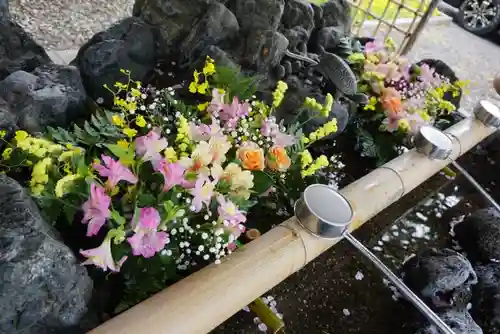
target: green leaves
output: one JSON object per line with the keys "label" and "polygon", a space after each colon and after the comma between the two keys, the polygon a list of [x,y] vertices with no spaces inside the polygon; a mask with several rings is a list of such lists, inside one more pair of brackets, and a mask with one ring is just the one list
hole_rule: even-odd
{"label": "green leaves", "polygon": [[111,219],[112,219],[119,225],[124,225],[126,221],[127,220],[116,211],[114,210],[112,210],[111,213]]}
{"label": "green leaves", "polygon": [[252,173],[254,177],[253,184],[254,182],[253,192],[254,190],[257,194],[261,194],[268,190],[273,184],[273,180],[270,175],[264,172],[260,171],[254,171]]}
{"label": "green leaves", "polygon": [[240,101],[251,98],[254,93],[256,92],[258,83],[261,78],[255,77],[251,77],[241,74],[240,70],[228,67],[224,67],[220,66],[222,67],[217,67],[216,73],[214,75],[215,86],[223,88],[228,92],[230,100],[236,95]]}
{"label": "green leaves", "polygon": [[75,125],[73,127],[70,131],[60,127],[55,128],[51,127],[47,127],[49,139],[50,139],[59,143],[69,143],[73,145],[83,145],[89,147],[96,146],[101,147],[103,142],[116,141],[125,138],[125,136],[121,131],[121,129],[112,123],[112,113],[108,111],[100,111],[91,116],[90,121],[85,121],[82,127]]}
{"label": "green leaves", "polygon": [[116,144],[105,144],[104,146],[110,150],[117,158],[119,158],[120,162],[126,166],[130,166],[134,161],[135,155],[135,145],[133,144],[126,148],[118,145]]}

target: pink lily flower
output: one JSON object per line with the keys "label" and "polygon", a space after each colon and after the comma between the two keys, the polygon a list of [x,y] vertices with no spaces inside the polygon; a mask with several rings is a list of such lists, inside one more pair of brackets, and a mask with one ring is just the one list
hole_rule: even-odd
{"label": "pink lily flower", "polygon": [[123,180],[135,185],[138,181],[137,177],[127,168],[122,164],[118,161],[113,160],[111,157],[104,155],[101,156],[104,165],[96,163],[93,164],[93,168],[103,177],[107,177],[108,179],[109,186],[113,187],[117,185],[119,181]]}
{"label": "pink lily flower", "polygon": [[237,97],[235,96],[231,104],[225,104],[223,105],[219,115],[221,120],[226,121],[226,126],[230,128],[234,128],[239,118],[243,117],[248,115],[249,111],[249,107],[248,103],[240,103]]}
{"label": "pink lily flower", "polygon": [[84,250],[80,250],[80,254],[88,258],[81,265],[94,265],[100,268],[105,271],[110,270],[114,272],[119,272],[122,265],[126,260],[128,256],[124,256],[117,262],[114,261],[111,251],[111,242],[109,238],[106,238],[100,246],[96,248],[92,249]]}
{"label": "pink lily flower", "polygon": [[162,174],[164,178],[164,191],[166,192],[173,188],[174,186],[179,185],[184,185],[186,182],[184,175],[186,168],[178,163],[171,163],[166,159],[162,159],[157,165],[156,170]]}
{"label": "pink lily flower", "polygon": [[384,49],[384,44],[383,40],[379,39],[375,39],[374,41],[366,43],[364,49],[365,54],[368,54],[377,52]]}
{"label": "pink lily flower", "polygon": [[387,111],[386,113],[387,117],[384,120],[382,124],[383,124],[388,132],[393,132],[399,129],[399,120],[403,118],[404,114],[402,112],[396,113],[398,112]]}
{"label": "pink lily flower", "polygon": [[199,212],[202,208],[204,203],[208,207],[210,204],[213,193],[215,186],[216,181],[213,182],[209,180],[209,178],[203,175],[198,177],[195,183],[194,188],[190,189],[190,193],[193,195],[192,206],[194,212]]}
{"label": "pink lily flower", "polygon": [[221,195],[217,195],[217,201],[219,205],[218,210],[219,217],[226,221],[230,222],[233,225],[235,225],[246,222],[246,217],[244,213],[238,209],[238,207],[231,201],[226,199]]}
{"label": "pink lily flower", "polygon": [[145,258],[151,258],[158,252],[162,250],[169,241],[168,234],[162,231],[157,231],[158,226],[160,225],[161,219],[157,210],[151,207],[146,208],[140,208],[140,214],[139,221],[135,229],[135,233],[132,237],[126,238],[132,248],[132,253],[135,257],[141,255]]}
{"label": "pink lily flower", "polygon": [[111,202],[111,198],[106,194],[104,188],[91,183],[90,190],[90,198],[82,205],[82,209],[84,212],[84,216],[82,220],[83,225],[88,223],[87,232],[86,236],[92,236],[96,235],[105,223],[106,219],[110,217],[111,213],[109,207]]}
{"label": "pink lily flower", "polygon": [[146,135],[136,138],[136,153],[141,156],[144,161],[151,161],[153,164],[162,159],[161,158],[160,152],[167,148],[168,144],[166,139],[161,137],[156,131],[152,130]]}

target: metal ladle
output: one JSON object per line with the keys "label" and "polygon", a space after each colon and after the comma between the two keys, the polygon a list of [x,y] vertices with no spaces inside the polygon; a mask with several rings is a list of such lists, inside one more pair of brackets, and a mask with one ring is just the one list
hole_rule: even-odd
{"label": "metal ladle", "polygon": [[376,266],[417,309],[430,320],[429,321],[446,334],[455,334],[453,330],[434,312],[381,261],[349,232],[349,226],[354,215],[352,207],[346,198],[340,193],[327,185],[315,184],[306,188],[300,199],[296,202],[294,207],[295,215],[300,225],[314,235],[326,239],[333,239],[344,238],[349,242]]}
{"label": "metal ladle", "polygon": [[[500,206],[486,190],[458,163],[448,157],[451,155],[453,143],[451,137],[445,133],[431,126],[425,126],[421,127],[414,139],[416,150],[432,159],[443,160],[449,160],[451,165],[455,167],[484,197],[488,202],[500,212]],[[486,125],[497,129],[500,125],[500,109],[494,104],[486,100],[478,101],[478,103],[474,109],[474,117]]]}

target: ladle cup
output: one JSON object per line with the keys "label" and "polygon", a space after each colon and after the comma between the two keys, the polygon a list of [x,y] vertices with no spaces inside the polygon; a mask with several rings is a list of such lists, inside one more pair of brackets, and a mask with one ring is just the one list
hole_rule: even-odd
{"label": "ladle cup", "polygon": [[454,334],[454,331],[435,313],[381,261],[349,232],[349,225],[351,224],[354,213],[352,207],[347,199],[338,191],[326,185],[319,184],[315,184],[307,187],[301,197],[295,204],[295,215],[300,225],[314,235],[321,238],[328,239],[333,239],[344,238],[349,242],[375,265],[418,310],[424,315],[438,328],[445,334]]}

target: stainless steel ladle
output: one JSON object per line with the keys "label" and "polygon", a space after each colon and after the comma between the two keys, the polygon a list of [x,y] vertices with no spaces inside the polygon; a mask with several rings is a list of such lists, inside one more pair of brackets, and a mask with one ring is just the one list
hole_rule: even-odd
{"label": "stainless steel ladle", "polygon": [[[417,151],[427,156],[432,159],[443,160],[449,160],[451,165],[455,167],[484,197],[488,202],[500,212],[500,206],[486,190],[458,163],[448,157],[451,155],[453,143],[451,137],[447,134],[431,126],[426,125],[421,127],[414,139],[414,143]],[[474,108],[474,117],[487,126],[498,128],[500,125],[500,109],[494,104],[486,100],[480,100]]]}
{"label": "stainless steel ladle", "polygon": [[369,250],[353,236],[349,233],[349,226],[352,220],[354,213],[352,207],[349,202],[341,193],[326,185],[319,184],[315,184],[306,188],[300,199],[294,204],[295,215],[301,225],[312,234],[318,237],[328,239],[333,239],[344,238],[348,241],[377,267],[418,310],[429,319],[429,321],[446,334],[454,334],[454,331],[434,312],[384,264]]}

